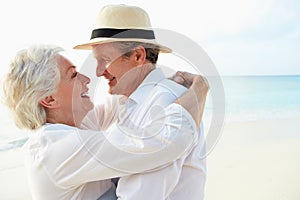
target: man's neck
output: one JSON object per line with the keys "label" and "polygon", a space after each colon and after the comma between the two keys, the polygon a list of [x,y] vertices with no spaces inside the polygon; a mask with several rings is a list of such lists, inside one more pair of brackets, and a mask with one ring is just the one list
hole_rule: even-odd
{"label": "man's neck", "polygon": [[[155,65],[154,65],[150,63],[139,67],[137,67],[134,69],[128,72],[127,71],[126,78],[124,78],[129,80],[123,81],[127,83],[123,86],[127,88],[122,91],[125,91],[123,95],[127,96],[128,97],[139,87],[144,80],[149,74],[151,72],[155,69]],[[131,78],[134,77],[136,78]]]}

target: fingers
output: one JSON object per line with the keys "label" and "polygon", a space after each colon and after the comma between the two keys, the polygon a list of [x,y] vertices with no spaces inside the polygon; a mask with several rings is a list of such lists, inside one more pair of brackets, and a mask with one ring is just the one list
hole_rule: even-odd
{"label": "fingers", "polygon": [[179,71],[175,74],[181,76],[182,76],[185,80],[189,82],[193,82],[193,80],[197,75],[198,77],[198,75],[187,72],[183,72]]}
{"label": "fingers", "polygon": [[185,81],[181,76],[174,75],[172,80],[179,84],[184,85]]}
{"label": "fingers", "polygon": [[177,83],[185,87],[189,88],[191,86],[187,84],[183,77],[175,74],[176,75],[171,76],[173,77],[167,78],[169,79],[176,82]]}
{"label": "fingers", "polygon": [[183,72],[179,71],[175,73],[177,74],[175,75],[182,77],[184,79],[186,87],[189,88],[192,84],[194,80],[194,79],[197,75],[187,72]]}
{"label": "fingers", "polygon": [[208,86],[209,86],[208,81],[204,76],[196,74],[194,74],[187,72],[177,72],[178,74],[182,74],[180,75],[186,80],[184,81],[190,82],[191,85],[194,81],[198,81],[206,83],[204,84]]}
{"label": "fingers", "polygon": [[169,79],[176,82],[177,83],[181,85],[184,85],[185,80],[180,76],[174,75],[173,76],[168,78]]}
{"label": "fingers", "polygon": [[187,72],[179,71],[177,71],[175,75],[172,78],[172,80],[179,84],[180,84],[188,88],[190,88],[193,84],[193,87],[199,87],[205,90],[205,91],[209,90],[209,84],[206,78],[205,77],[200,75]]}

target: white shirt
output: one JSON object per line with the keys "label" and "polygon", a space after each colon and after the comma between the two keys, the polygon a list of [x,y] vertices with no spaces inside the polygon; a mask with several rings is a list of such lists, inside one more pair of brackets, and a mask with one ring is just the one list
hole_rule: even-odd
{"label": "white shirt", "polygon": [[[103,132],[80,129],[61,124],[48,124],[43,127],[32,135],[24,146],[25,154],[25,165],[27,172],[32,198],[45,200],[50,199],[68,200],[75,199],[95,200],[110,188],[112,184],[110,178],[123,176],[127,176],[131,171],[138,172],[147,171],[173,161],[189,148],[195,139],[194,132],[196,129],[196,125],[189,113],[177,104],[174,104],[164,110],[164,117],[162,117],[167,123],[160,132],[161,137],[149,138],[149,142],[145,142],[145,148],[154,151],[156,147],[160,147],[158,144],[161,138],[161,144],[169,140],[172,143],[183,142],[183,145],[177,147],[170,145],[166,146],[163,151],[156,150],[157,154],[145,155],[139,153],[144,151],[143,147],[137,146],[130,142],[127,144],[121,141],[117,147],[113,145],[106,138],[111,135],[115,135],[123,134],[119,127],[114,124],[108,132]],[[153,162],[158,155],[165,157],[164,161]],[[101,123],[105,128],[106,123],[110,123],[111,119],[104,119]],[[98,114],[105,113],[104,107],[98,107]],[[185,125],[178,126],[178,120],[182,120],[183,115]],[[182,129],[190,129],[191,131],[187,133],[177,134],[182,132]],[[174,135],[177,137],[170,137],[164,134],[170,130],[170,136]],[[154,126],[160,124],[160,121],[153,121]],[[151,130],[151,126],[145,126],[142,128]],[[113,141],[115,145],[118,142]],[[130,152],[138,152],[136,154]]]}
{"label": "white shirt", "polygon": [[[202,124],[198,136],[199,136],[193,146],[193,148],[183,154],[181,158],[164,168],[154,172],[150,172],[132,175],[120,178],[117,189],[117,195],[119,200],[163,200],[165,199],[180,200],[186,199],[191,200],[202,200],[204,197],[204,188],[206,180],[206,160],[201,158],[200,153],[205,153],[205,143]],[[131,119],[137,125],[142,125],[158,111],[164,108],[184,93],[187,89],[166,78],[160,69],[156,69],[151,72],[133,94],[128,98],[128,106],[131,111]],[[161,155],[157,160],[164,158]]]}

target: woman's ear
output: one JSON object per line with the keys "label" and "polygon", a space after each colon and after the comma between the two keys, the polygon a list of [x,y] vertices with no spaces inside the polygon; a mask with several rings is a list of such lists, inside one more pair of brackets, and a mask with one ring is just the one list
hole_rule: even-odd
{"label": "woman's ear", "polygon": [[58,108],[59,106],[59,104],[57,100],[52,96],[48,96],[38,102],[40,103],[40,104],[46,108],[51,108],[49,109],[54,108]]}

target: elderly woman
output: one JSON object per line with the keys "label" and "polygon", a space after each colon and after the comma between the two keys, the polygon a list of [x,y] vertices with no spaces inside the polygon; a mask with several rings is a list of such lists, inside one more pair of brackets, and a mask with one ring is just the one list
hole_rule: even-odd
{"label": "elderly woman", "polygon": [[5,102],[12,112],[17,127],[35,130],[25,145],[25,165],[27,170],[29,185],[33,199],[95,199],[99,198],[105,199],[107,194],[112,191],[113,195],[107,197],[114,200],[114,185],[111,178],[157,169],[179,158],[181,154],[189,148],[193,142],[201,120],[200,117],[203,111],[201,106],[196,108],[191,106],[196,104],[206,96],[208,87],[200,76],[190,76],[184,77],[192,82],[190,89],[174,103],[162,110],[160,115],[147,125],[135,131],[156,130],[156,137],[150,138],[146,141],[140,140],[144,145],[136,145],[136,141],[117,141],[117,136],[124,133],[124,125],[126,129],[127,121],[117,120],[119,125],[113,124],[106,132],[83,129],[79,126],[88,113],[97,112],[103,119],[98,123],[102,126],[106,126],[104,122],[109,124],[113,122],[114,111],[119,111],[113,102],[105,106],[101,105],[95,108],[88,95],[89,78],[76,71],[76,67],[61,53],[63,49],[57,46],[37,45],[18,52],[11,62],[8,74],[4,80],[3,87]]}

